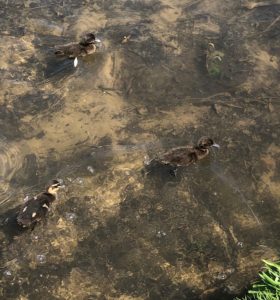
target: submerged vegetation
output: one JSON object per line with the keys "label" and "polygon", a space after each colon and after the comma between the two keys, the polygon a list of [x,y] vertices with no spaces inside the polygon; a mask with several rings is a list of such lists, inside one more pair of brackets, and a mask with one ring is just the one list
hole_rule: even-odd
{"label": "submerged vegetation", "polygon": [[261,272],[259,275],[261,279],[261,280],[254,284],[253,284],[252,288],[248,291],[248,295],[241,299],[242,300],[276,300],[280,299],[280,263],[275,263],[265,260],[263,260],[265,264],[265,271]]}

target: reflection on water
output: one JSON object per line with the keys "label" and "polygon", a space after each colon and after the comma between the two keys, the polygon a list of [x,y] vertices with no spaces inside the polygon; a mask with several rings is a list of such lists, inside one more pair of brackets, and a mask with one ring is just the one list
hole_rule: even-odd
{"label": "reflection on water", "polygon": [[[1,128],[0,145],[0,221],[1,265],[0,298],[8,299],[233,299],[253,280],[262,258],[275,259],[279,252],[279,116],[279,24],[272,23],[279,14],[279,6],[258,7],[249,11],[237,1],[204,0],[192,1],[170,0],[152,1],[26,1],[22,3],[10,0],[1,2],[0,123]],[[221,146],[220,151],[211,151],[210,156],[199,163],[180,170],[173,176],[160,170],[154,174],[145,174],[143,163],[146,156],[152,157],[170,147],[194,143],[204,135],[214,138]],[[51,178],[62,178],[68,187],[60,194],[47,220],[32,231],[15,231],[13,218],[24,198],[40,192]],[[105,45],[102,52],[80,59],[77,69],[73,67],[73,60],[54,57],[53,46],[75,41],[85,32],[95,32]],[[213,43],[216,52],[209,52],[209,43]]]}

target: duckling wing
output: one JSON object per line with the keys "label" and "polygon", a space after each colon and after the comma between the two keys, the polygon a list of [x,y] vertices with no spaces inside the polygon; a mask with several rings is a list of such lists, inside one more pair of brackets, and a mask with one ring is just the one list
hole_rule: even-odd
{"label": "duckling wing", "polygon": [[68,43],[70,44],[63,45],[59,45],[55,47],[55,54],[59,56],[66,56],[70,58],[78,57],[78,56],[82,55],[82,48],[79,44],[75,43]]}
{"label": "duckling wing", "polygon": [[17,220],[18,224],[27,227],[38,221],[42,218],[45,217],[48,211],[50,204],[50,200],[49,200],[47,195],[43,193],[27,201],[21,208],[17,216]]}
{"label": "duckling wing", "polygon": [[167,152],[162,155],[159,160],[162,164],[165,164],[175,166],[186,166],[196,161],[197,160],[195,151],[194,151],[193,147],[189,146],[191,147],[182,147],[174,148]]}

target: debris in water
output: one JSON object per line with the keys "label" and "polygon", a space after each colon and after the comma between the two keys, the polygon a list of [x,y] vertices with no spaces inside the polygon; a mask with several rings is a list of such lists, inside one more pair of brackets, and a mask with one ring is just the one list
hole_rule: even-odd
{"label": "debris in water", "polygon": [[246,1],[242,4],[242,7],[246,8],[250,10],[255,8],[260,7],[275,5],[280,5],[280,0],[271,0],[269,1],[254,2],[250,2]]}
{"label": "debris in water", "polygon": [[74,67],[77,67],[78,63],[78,61],[77,57],[75,57],[74,62]]}
{"label": "debris in water", "polygon": [[3,273],[5,277],[11,277],[12,276],[12,272],[9,270],[5,270]]}
{"label": "debris in water", "polygon": [[219,273],[215,278],[218,280],[225,280],[227,276],[226,275],[225,273]]}
{"label": "debris in water", "polygon": [[32,237],[33,242],[34,241],[38,241],[39,240],[39,236],[37,235],[36,235]]}
{"label": "debris in water", "polygon": [[241,248],[243,248],[244,245],[243,242],[237,242],[237,246]]}
{"label": "debris in water", "polygon": [[165,237],[167,234],[163,231],[158,231],[156,234],[157,237],[160,238]]}
{"label": "debris in water", "polygon": [[83,180],[81,177],[79,177],[75,179],[75,182],[81,185],[82,185],[84,181]]}
{"label": "debris in water", "polygon": [[31,198],[27,195],[24,199],[23,201],[26,202]]}
{"label": "debris in water", "polygon": [[128,36],[124,36],[121,42],[122,44],[126,43],[130,40],[131,36],[132,35],[126,35]]}
{"label": "debris in water", "polygon": [[77,219],[77,215],[75,213],[71,213],[67,212],[65,215],[65,216],[67,220],[72,222],[76,220]]}
{"label": "debris in water", "polygon": [[94,174],[95,171],[93,167],[91,166],[87,166],[87,170],[92,174]]}

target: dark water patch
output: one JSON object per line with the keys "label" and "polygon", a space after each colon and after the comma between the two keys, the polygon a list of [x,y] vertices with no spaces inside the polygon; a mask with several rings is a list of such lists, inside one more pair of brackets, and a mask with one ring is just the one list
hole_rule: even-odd
{"label": "dark water patch", "polygon": [[15,100],[13,104],[14,106],[15,112],[19,117],[23,117],[23,116],[28,114],[31,115],[37,115],[41,113],[47,109],[50,113],[54,107],[56,112],[57,110],[57,106],[56,104],[61,101],[57,96],[56,94],[45,94],[44,92],[38,91],[34,93],[28,93],[24,95],[19,97]]}
{"label": "dark water patch", "polygon": [[161,2],[159,1],[152,1],[138,0],[136,1],[126,0],[123,6],[127,9],[128,8],[145,14],[146,16],[146,12],[151,13],[155,13],[160,10],[163,6]]}
{"label": "dark water patch", "polygon": [[13,139],[18,138],[22,136],[22,134],[19,128],[19,120],[15,113],[10,109],[7,108],[6,105],[2,105],[1,107],[0,105],[0,118],[1,134],[5,136],[5,137],[9,139]]}
{"label": "dark water patch", "polygon": [[16,172],[16,173],[10,181],[12,185],[22,186],[23,185],[31,185],[35,184],[35,186],[38,182],[38,164],[36,155],[33,152],[32,154],[28,154],[24,157],[21,169]]}

